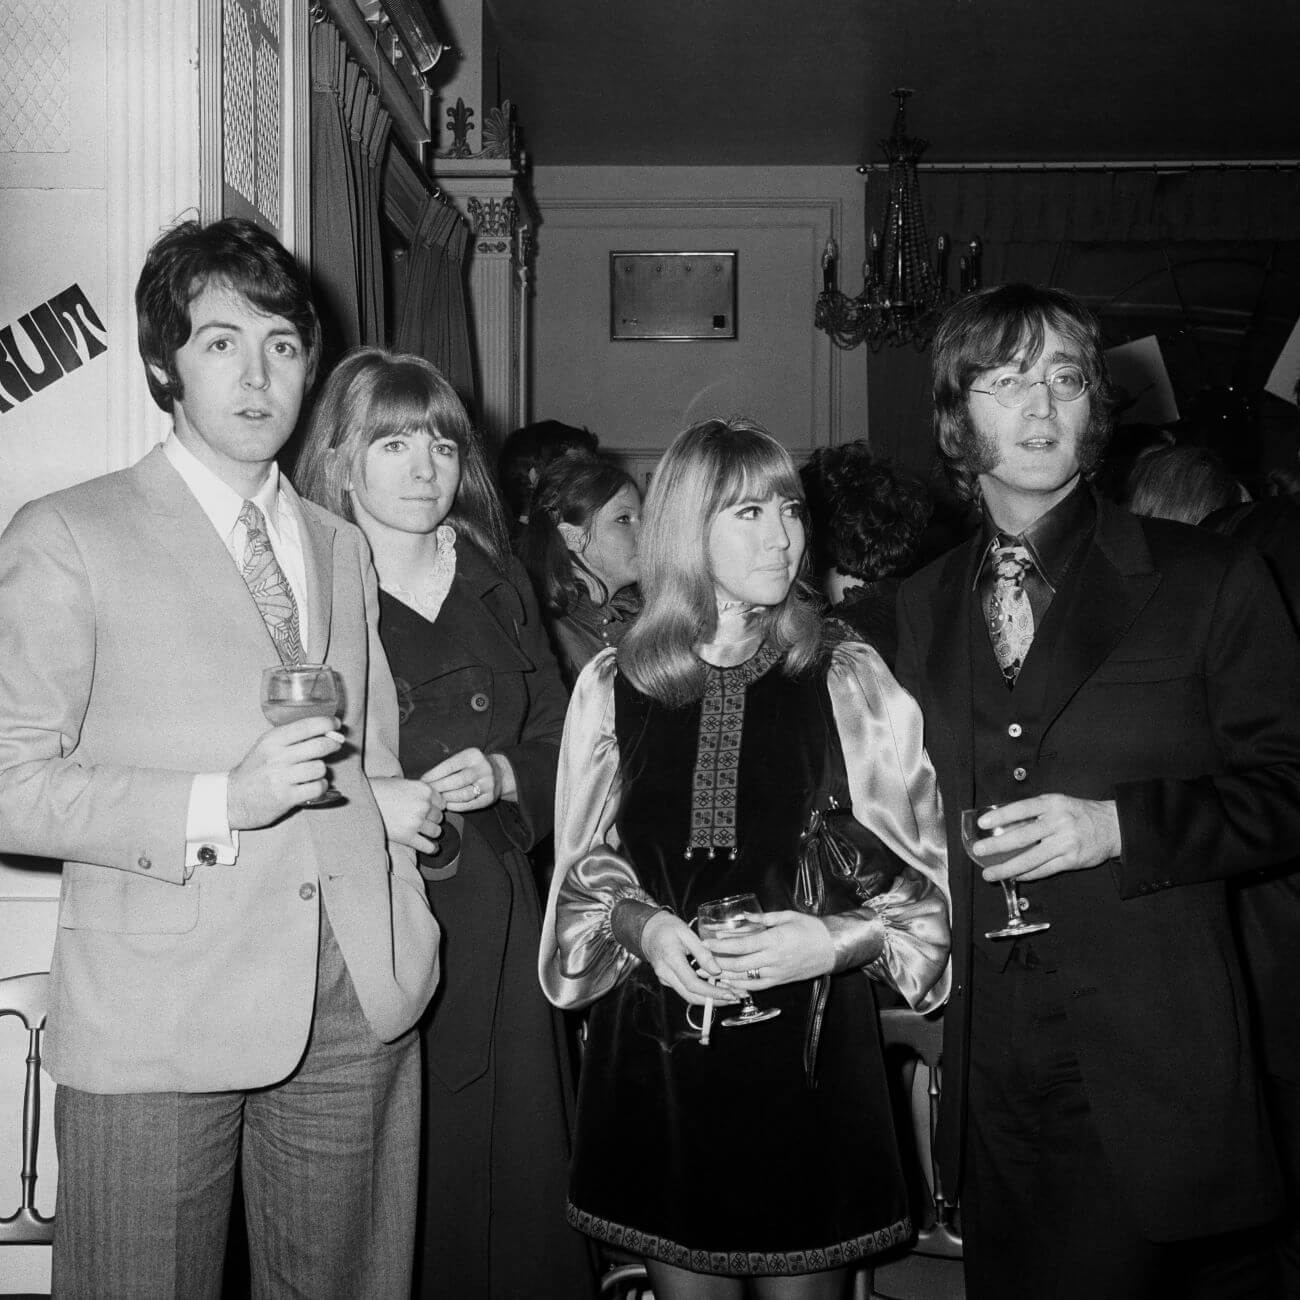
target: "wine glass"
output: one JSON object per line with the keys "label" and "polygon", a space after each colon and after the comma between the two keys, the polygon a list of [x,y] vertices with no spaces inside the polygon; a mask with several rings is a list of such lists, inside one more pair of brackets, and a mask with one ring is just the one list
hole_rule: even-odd
{"label": "wine glass", "polygon": [[[704,940],[725,938],[760,932],[766,929],[759,918],[763,910],[755,894],[744,893],[706,902],[699,906],[696,919],[699,935]],[[754,1024],[773,1018],[781,1013],[778,1007],[759,1008],[748,993],[741,993],[742,1007],[738,1014],[724,1018],[721,1022],[724,1026],[732,1027]]]}
{"label": "wine glass", "polygon": [[[261,706],[264,716],[274,725],[281,725],[305,717],[333,717],[339,712],[341,703],[341,685],[337,675],[329,666],[322,664],[276,665],[266,669],[262,674]],[[321,794],[302,803],[302,807],[322,807],[346,802],[345,797],[327,780],[327,787]]]}
{"label": "wine glass", "polygon": [[[1011,827],[1009,825],[986,830],[978,825],[978,818],[1000,806],[995,804],[961,811],[961,841],[968,856],[980,867],[999,865],[1024,850],[987,853],[976,857],[973,850],[976,842],[999,836]],[[985,932],[985,937],[989,939],[1013,938],[1050,929],[1048,921],[1025,922],[1021,914],[1029,905],[1027,901],[1019,898],[1016,879],[1004,879],[1000,882],[1005,896],[1008,918],[1005,927]]]}

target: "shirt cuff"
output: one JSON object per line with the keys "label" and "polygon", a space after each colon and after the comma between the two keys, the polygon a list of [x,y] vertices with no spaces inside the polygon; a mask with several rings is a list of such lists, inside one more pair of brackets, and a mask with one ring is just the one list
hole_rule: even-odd
{"label": "shirt cuff", "polygon": [[188,872],[199,865],[234,865],[238,854],[238,832],[229,826],[227,806],[228,790],[228,772],[197,774],[193,780],[187,812],[185,864]]}

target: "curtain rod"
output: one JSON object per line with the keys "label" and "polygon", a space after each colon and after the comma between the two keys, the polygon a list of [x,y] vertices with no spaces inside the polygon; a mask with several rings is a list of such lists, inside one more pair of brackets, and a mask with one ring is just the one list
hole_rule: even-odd
{"label": "curtain rod", "polygon": [[[918,163],[918,171],[951,172],[1055,172],[1166,171],[1284,169],[1300,168],[1300,159],[1270,159],[1111,161],[1083,161],[935,163]],[[857,166],[858,174],[889,170],[887,161]]]}
{"label": "curtain rod", "polygon": [[375,85],[384,106],[389,112],[395,125],[413,152],[421,157],[421,147],[431,139],[430,132],[422,114],[408,95],[398,76],[376,48],[374,34],[361,15],[353,0],[324,0],[324,9],[335,24],[353,56]]}

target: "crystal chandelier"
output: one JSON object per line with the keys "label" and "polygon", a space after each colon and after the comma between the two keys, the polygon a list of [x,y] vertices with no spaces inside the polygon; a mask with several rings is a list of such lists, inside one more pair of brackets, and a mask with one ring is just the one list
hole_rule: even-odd
{"label": "crystal chandelier", "polygon": [[[902,88],[892,91],[898,105],[890,137],[880,142],[888,161],[888,189],[883,217],[883,239],[874,227],[870,230],[862,291],[852,299],[838,290],[836,265],[839,254],[834,239],[829,239],[822,257],[823,289],[817,299],[814,322],[840,348],[853,348],[866,341],[874,352],[886,343],[897,347],[909,343],[922,351],[929,343],[941,312],[956,296],[948,284],[949,241],[945,234],[937,238],[935,263],[931,265],[920,198],[917,165],[929,141],[905,134],[905,100],[914,92]],[[960,260],[960,294],[979,288],[980,240],[972,239]]]}

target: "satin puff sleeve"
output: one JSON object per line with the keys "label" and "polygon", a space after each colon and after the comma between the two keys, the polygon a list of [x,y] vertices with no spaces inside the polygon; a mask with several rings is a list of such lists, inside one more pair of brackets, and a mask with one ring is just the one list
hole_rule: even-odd
{"label": "satin puff sleeve", "polygon": [[944,819],[936,775],[923,746],[923,721],[917,702],[898,684],[876,651],[863,643],[845,642],[834,651],[827,681],[844,756],[853,814],[908,865],[887,891],[870,899],[870,906],[884,923],[884,949],[864,968],[872,977],[897,989],[914,1009],[927,1012],[943,1004],[949,993],[950,901]]}
{"label": "satin puff sleeve", "polygon": [[610,914],[617,903],[627,900],[654,903],[641,887],[633,867],[623,853],[615,824],[621,795],[618,746],[614,730],[614,681],[616,673],[615,651],[611,648],[601,651],[579,674],[568,710],[560,750],[556,792],[555,837],[555,866],[548,897],[539,956],[539,977],[545,995],[556,1006],[567,1009],[584,1007],[613,989],[639,960],[614,937]]}

